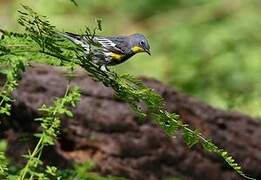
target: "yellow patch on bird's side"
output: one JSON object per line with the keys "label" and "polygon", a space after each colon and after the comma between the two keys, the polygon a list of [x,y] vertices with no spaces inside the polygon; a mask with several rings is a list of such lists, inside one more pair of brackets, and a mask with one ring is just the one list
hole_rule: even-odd
{"label": "yellow patch on bird's side", "polygon": [[113,60],[121,61],[124,56],[124,54],[120,54],[112,53],[111,56]]}
{"label": "yellow patch on bird's side", "polygon": [[134,53],[144,52],[144,49],[138,46],[135,46],[131,48]]}

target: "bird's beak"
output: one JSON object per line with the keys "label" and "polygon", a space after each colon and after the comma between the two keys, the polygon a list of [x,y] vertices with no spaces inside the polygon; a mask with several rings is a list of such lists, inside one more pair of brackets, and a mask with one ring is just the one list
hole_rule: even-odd
{"label": "bird's beak", "polygon": [[145,52],[151,56],[151,54],[150,50],[145,50]]}

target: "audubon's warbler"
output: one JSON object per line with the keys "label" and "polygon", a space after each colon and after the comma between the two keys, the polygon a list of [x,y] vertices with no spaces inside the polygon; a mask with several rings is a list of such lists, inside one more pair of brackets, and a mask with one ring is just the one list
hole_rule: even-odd
{"label": "audubon's warbler", "polygon": [[[92,37],[88,35],[79,35],[67,32],[60,34],[70,40],[74,43],[83,47],[85,55],[92,54],[92,62],[100,66],[101,70],[107,70],[107,66],[116,65],[124,62],[137,53],[144,52],[148,53],[150,56],[150,47],[148,42],[144,35],[140,34],[134,34],[126,36],[96,36]],[[92,46],[93,43],[97,44],[97,46]]]}

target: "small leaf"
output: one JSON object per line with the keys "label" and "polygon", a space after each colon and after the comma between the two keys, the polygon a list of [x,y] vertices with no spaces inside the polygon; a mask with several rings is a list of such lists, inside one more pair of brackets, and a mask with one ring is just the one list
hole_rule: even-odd
{"label": "small leaf", "polygon": [[102,24],[101,26],[102,22],[102,20],[103,19],[100,18],[96,19],[97,25],[98,30],[102,31]]}
{"label": "small leaf", "polygon": [[204,149],[210,152],[215,152],[217,149],[216,145],[211,142],[210,140],[207,140],[203,142],[202,145]]}
{"label": "small leaf", "polygon": [[184,129],[183,132],[184,140],[187,146],[189,146],[191,149],[191,147],[199,142],[199,135],[197,131],[198,130],[192,131],[187,130],[189,129]]}

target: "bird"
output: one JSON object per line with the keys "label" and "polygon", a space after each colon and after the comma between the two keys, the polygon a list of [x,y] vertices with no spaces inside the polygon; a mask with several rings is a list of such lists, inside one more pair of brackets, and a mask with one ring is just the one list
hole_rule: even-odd
{"label": "bird", "polygon": [[148,41],[144,35],[138,33],[127,35],[103,36],[93,36],[86,34],[80,35],[69,32],[59,33],[59,34],[73,42],[73,43],[82,47],[83,51],[86,56],[91,54],[92,60],[93,63],[98,65],[102,71],[108,71],[107,66],[112,66],[120,64],[131,58],[133,56],[138,53],[144,52],[151,55],[150,48]]}

